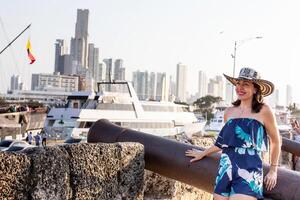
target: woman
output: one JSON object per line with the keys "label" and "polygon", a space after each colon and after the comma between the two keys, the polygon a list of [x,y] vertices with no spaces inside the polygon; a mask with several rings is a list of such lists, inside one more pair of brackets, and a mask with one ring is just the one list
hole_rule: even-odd
{"label": "woman", "polygon": [[259,78],[258,74],[255,70],[248,68],[242,68],[237,79],[224,74],[225,78],[235,85],[235,89],[238,99],[232,103],[234,105],[226,109],[224,115],[224,119],[226,123],[222,129],[214,145],[202,152],[194,149],[186,151],[186,156],[193,157],[190,162],[199,160],[208,155],[222,150],[217,177],[215,182],[214,195],[214,200],[246,200],[263,199],[263,172],[261,155],[263,151],[267,151],[267,134],[270,140],[271,165],[269,171],[265,177],[264,181],[267,190],[271,190],[275,187],[277,179],[277,172],[280,149],[280,139],[274,115],[270,107],[263,103],[263,97],[271,94],[274,89],[274,85],[270,82]]}

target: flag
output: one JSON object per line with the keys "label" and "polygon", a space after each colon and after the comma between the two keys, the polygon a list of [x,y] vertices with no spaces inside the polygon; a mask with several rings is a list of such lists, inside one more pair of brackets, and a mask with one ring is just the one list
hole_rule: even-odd
{"label": "flag", "polygon": [[27,46],[26,46],[28,57],[30,61],[29,65],[30,64],[33,64],[35,61],[35,59],[31,52],[31,44],[29,39],[28,38]]}

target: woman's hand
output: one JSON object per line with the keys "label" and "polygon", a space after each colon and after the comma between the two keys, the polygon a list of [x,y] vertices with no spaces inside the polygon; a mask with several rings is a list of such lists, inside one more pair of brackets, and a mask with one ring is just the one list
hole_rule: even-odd
{"label": "woman's hand", "polygon": [[267,174],[264,179],[264,181],[267,191],[269,191],[273,189],[276,185],[277,181],[277,170],[273,170],[271,165],[270,171]]}
{"label": "woman's hand", "polygon": [[200,160],[204,157],[205,157],[205,155],[204,151],[202,151],[195,149],[191,149],[193,150],[187,150],[185,153],[186,156],[188,157],[192,157],[194,158],[190,160],[190,162],[194,162]]}

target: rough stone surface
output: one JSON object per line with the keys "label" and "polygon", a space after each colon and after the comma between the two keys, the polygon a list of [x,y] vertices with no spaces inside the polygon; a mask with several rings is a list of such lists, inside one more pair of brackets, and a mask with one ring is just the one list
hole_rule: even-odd
{"label": "rough stone surface", "polygon": [[145,170],[145,184],[144,199],[171,199],[175,197],[176,195],[176,190],[178,187],[177,185],[181,183],[177,181],[158,174],[147,170]]}
{"label": "rough stone surface", "polygon": [[32,162],[31,179],[31,186],[32,188],[30,194],[31,199],[36,200],[50,199],[53,200],[67,199],[71,199],[70,176],[68,156],[67,152],[65,150],[58,147],[48,147],[44,148],[34,148],[25,152],[30,157]]}
{"label": "rough stone surface", "polygon": [[[144,199],[147,200],[211,200],[213,195],[197,188],[180,182],[160,175],[146,170],[145,177],[145,186]],[[188,138],[184,135],[177,135],[173,137],[167,137],[170,139],[174,139],[178,141],[195,145],[200,146],[205,148],[210,146],[214,143],[215,139],[211,137],[193,136],[192,138]]]}
{"label": "rough stone surface", "polygon": [[214,144],[216,140],[214,137],[205,137],[193,136],[190,140],[189,138],[189,142],[193,145],[199,146],[205,148],[207,148]]}
{"label": "rough stone surface", "polygon": [[0,199],[9,199],[13,200],[18,199],[50,200],[87,199],[118,199],[122,200],[131,199],[143,199],[144,179],[144,150],[143,145],[137,143],[91,144],[76,144],[43,148],[37,148],[29,149],[23,153],[14,153],[0,152]]}
{"label": "rough stone surface", "polygon": [[[143,194],[143,173],[144,169],[143,146],[135,143],[133,148],[129,146],[133,144],[126,143],[120,144],[121,143],[113,144],[103,144],[99,143],[97,144],[82,144],[68,145],[64,146],[70,157],[70,164],[71,184],[73,195],[73,199],[136,199]],[[120,157],[125,154],[128,156],[122,158]],[[125,180],[128,177],[132,178]],[[136,181],[142,181],[140,182],[134,182]]]}
{"label": "rough stone surface", "polygon": [[20,154],[0,152],[0,199],[14,200],[17,199],[24,200],[28,199],[29,184],[30,164],[30,159],[26,155]]}
{"label": "rough stone surface", "polygon": [[144,170],[145,166],[144,157],[144,149],[142,145],[135,143],[119,143],[121,147],[121,156],[120,160],[121,162],[120,171],[120,179],[118,182],[120,192],[123,199],[143,199],[144,187]]}

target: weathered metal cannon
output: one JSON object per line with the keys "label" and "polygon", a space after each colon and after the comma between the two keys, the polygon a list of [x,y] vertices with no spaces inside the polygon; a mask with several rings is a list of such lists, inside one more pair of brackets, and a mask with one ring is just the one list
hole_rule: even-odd
{"label": "weathered metal cannon", "polygon": [[293,154],[297,156],[300,156],[300,143],[296,141],[288,139],[289,138],[282,138],[282,150]]}
{"label": "weathered metal cannon", "polygon": [[[214,180],[217,172],[218,162],[220,155],[219,153],[214,154],[203,159],[195,163],[189,163],[190,158],[185,156],[185,151],[192,148],[203,150],[204,149],[199,147],[152,135],[124,128],[118,126],[109,122],[108,120],[103,119],[97,121],[90,129],[88,135],[88,142],[94,143],[99,142],[109,143],[120,142],[137,142],[143,144],[145,149],[145,168],[162,175],[191,185],[208,192],[213,193]],[[296,200],[300,199],[300,173],[293,171],[279,168],[278,173],[278,182],[275,188],[270,191],[264,191],[265,197],[281,200]],[[269,169],[269,165],[264,165],[264,173],[267,173]]]}

